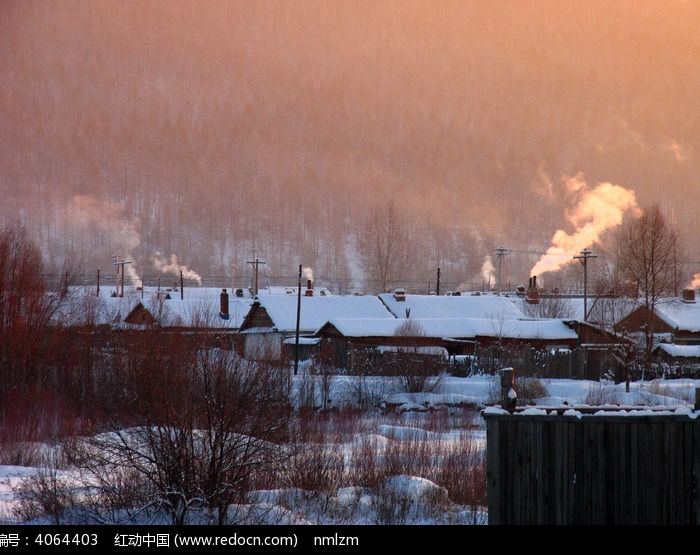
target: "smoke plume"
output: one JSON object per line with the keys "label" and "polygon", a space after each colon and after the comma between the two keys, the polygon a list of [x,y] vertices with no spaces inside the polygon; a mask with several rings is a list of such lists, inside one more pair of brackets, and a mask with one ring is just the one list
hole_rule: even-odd
{"label": "smoke plume", "polygon": [[556,231],[552,238],[552,244],[530,271],[530,276],[534,276],[547,272],[559,271],[565,264],[574,261],[573,256],[597,242],[605,231],[620,225],[626,212],[631,211],[636,214],[640,212],[634,191],[606,182],[590,188],[580,175],[565,179],[565,186],[576,203],[573,209],[567,211],[567,218],[574,228],[573,234],[560,229]]}
{"label": "smoke plume", "polygon": [[[68,212],[69,221],[78,226],[83,231],[90,232],[95,229],[105,233],[110,244],[116,252],[113,253],[118,259],[133,260],[132,253],[139,246],[141,241],[138,229],[138,220],[134,218],[127,218],[122,208],[117,204],[104,201],[85,195],[74,195],[68,207]],[[125,275],[133,286],[137,286],[142,283],[133,263],[123,265]]]}
{"label": "smoke plume", "polygon": [[690,289],[696,289],[700,288],[700,273],[695,273],[692,281],[688,287]]}
{"label": "smoke plume", "polygon": [[309,280],[313,282],[314,279],[313,270],[311,267],[304,267],[303,269],[303,273],[306,280]]}
{"label": "smoke plume", "polygon": [[154,269],[163,273],[179,276],[181,271],[184,279],[188,279],[196,281],[198,285],[202,285],[202,280],[201,276],[192,270],[188,269],[187,266],[180,264],[177,255],[171,253],[170,257],[157,253],[151,258]]}
{"label": "smoke plume", "polygon": [[495,273],[495,268],[492,261],[490,255],[487,255],[482,265],[480,274],[483,280],[484,281],[490,284],[493,277]]}

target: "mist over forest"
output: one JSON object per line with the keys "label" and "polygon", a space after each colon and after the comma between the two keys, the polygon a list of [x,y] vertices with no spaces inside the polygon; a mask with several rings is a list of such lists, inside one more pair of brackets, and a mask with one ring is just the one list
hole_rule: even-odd
{"label": "mist over forest", "polygon": [[[606,206],[618,207],[590,247],[603,256],[593,265],[614,264],[615,217],[627,218],[656,202],[679,232],[689,281],[700,268],[700,247],[696,240],[700,195],[697,173],[700,142],[699,2],[676,0],[499,1],[465,0],[258,0],[254,1],[88,0],[3,0],[0,11],[0,222],[22,224],[56,269],[68,265],[92,279],[97,268],[113,273],[112,255],[128,258],[133,282],[152,283],[161,272],[184,267],[207,283],[248,285],[253,256],[265,260],[264,273],[274,283],[293,283],[300,263],[313,270],[315,278],[339,293],[376,290],[371,239],[392,215],[392,245],[401,273],[390,282],[413,292],[434,288],[438,266],[447,289],[493,281],[497,246],[513,249],[503,260],[503,283],[525,282],[558,229],[572,235]],[[571,263],[568,275],[575,280],[579,269]]]}

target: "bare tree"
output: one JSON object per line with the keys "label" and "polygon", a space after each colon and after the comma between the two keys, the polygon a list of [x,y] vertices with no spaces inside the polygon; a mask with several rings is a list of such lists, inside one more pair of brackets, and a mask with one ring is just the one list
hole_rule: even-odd
{"label": "bare tree", "polygon": [[647,319],[645,327],[645,342],[646,362],[650,363],[654,336],[653,319],[657,304],[662,297],[675,293],[679,277],[678,250],[678,234],[667,222],[658,204],[644,210],[641,216],[629,222],[623,229],[618,241],[618,266],[622,276],[636,287],[643,304],[647,309]]}
{"label": "bare tree", "polygon": [[397,366],[397,373],[401,378],[403,388],[407,393],[428,392],[435,390],[439,383],[440,379],[439,375],[442,370],[441,361],[434,352],[434,348],[421,347],[417,344],[410,344],[411,337],[415,341],[425,335],[425,331],[419,322],[407,318],[395,331],[395,337],[406,337],[407,345],[399,346],[393,356],[391,364]]}
{"label": "bare tree", "polygon": [[[30,402],[33,395],[35,405],[39,391],[51,392],[56,385],[54,370],[57,366],[56,352],[51,350],[54,339],[50,326],[51,320],[64,298],[61,294],[48,292],[44,282],[44,265],[40,251],[29,239],[24,229],[16,225],[10,225],[0,233],[0,384],[0,407],[4,410],[6,406],[2,401],[17,402],[25,396]],[[0,416],[0,429],[2,425],[3,412]]]}
{"label": "bare tree", "polygon": [[564,319],[573,317],[575,312],[573,307],[569,299],[560,295],[554,295],[550,296],[542,296],[537,303],[523,303],[523,311],[528,317],[535,318],[557,318]]}
{"label": "bare tree", "polygon": [[357,234],[357,243],[363,268],[367,274],[369,283],[377,283],[382,292],[387,291],[389,287],[396,284],[398,279],[405,274],[408,267],[408,258],[406,249],[408,248],[408,234],[406,224],[391,201],[386,207],[376,207],[366,219]]}
{"label": "bare tree", "polygon": [[[190,509],[197,508],[213,514],[219,524],[227,523],[227,506],[241,499],[257,472],[270,472],[279,466],[284,451],[277,445],[287,438],[288,407],[284,377],[272,368],[252,367],[230,352],[208,350],[198,353],[195,364],[188,364],[183,368],[168,368],[166,376],[151,375],[154,390],[135,402],[132,407],[139,425],[127,427],[115,419],[111,424],[109,431],[72,446],[73,463],[82,470],[85,480],[110,509],[143,510],[148,505],[167,512],[175,525],[185,523]],[[109,499],[128,504],[120,507],[110,507]],[[151,395],[160,392],[160,401],[154,402]],[[165,369],[159,368],[156,372],[164,375]]]}

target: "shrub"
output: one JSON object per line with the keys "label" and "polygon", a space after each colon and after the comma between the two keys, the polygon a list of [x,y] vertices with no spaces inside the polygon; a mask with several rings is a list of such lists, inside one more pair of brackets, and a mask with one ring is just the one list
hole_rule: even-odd
{"label": "shrub", "polygon": [[545,384],[539,378],[520,378],[516,377],[516,388],[518,405],[527,405],[536,404],[538,400],[547,397],[549,394]]}

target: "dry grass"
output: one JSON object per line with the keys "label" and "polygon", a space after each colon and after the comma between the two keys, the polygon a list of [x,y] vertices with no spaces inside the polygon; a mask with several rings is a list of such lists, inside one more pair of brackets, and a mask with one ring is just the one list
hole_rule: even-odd
{"label": "dry grass", "polygon": [[537,378],[526,377],[524,378],[516,378],[516,389],[518,397],[518,405],[526,405],[537,404],[537,401],[550,395],[543,381]]}
{"label": "dry grass", "polygon": [[619,404],[619,395],[612,387],[604,382],[597,382],[592,383],[583,402],[584,404],[594,406]]}
{"label": "dry grass", "polygon": [[[446,489],[450,502],[476,507],[486,505],[486,479],[485,454],[481,444],[471,432],[475,425],[475,411],[439,411],[425,415],[419,422],[407,421],[397,416],[382,416],[362,417],[353,413],[342,413],[313,417],[308,415],[303,418],[299,435],[302,439],[283,478],[277,483],[277,487],[298,487],[306,490],[335,491],[339,488],[351,485],[373,489],[379,488],[384,480],[392,476],[405,475],[425,478]],[[386,432],[381,437],[375,433],[381,424],[395,426],[396,436]]]}

